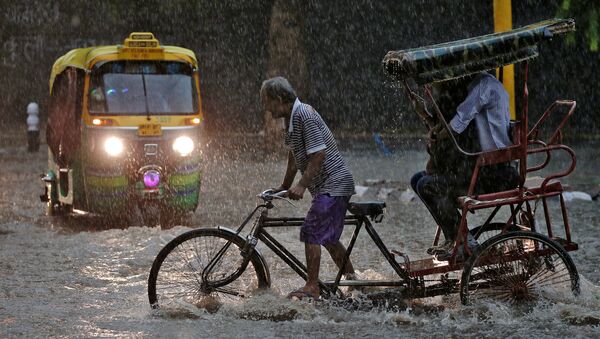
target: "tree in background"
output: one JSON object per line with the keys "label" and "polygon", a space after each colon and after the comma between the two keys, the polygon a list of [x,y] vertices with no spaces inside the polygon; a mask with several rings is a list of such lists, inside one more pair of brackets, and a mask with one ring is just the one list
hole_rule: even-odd
{"label": "tree in background", "polygon": [[[600,35],[599,32],[599,27],[600,3],[596,0],[563,0],[561,5],[558,10],[557,16],[562,18],[569,17],[576,17],[578,20],[577,25],[584,31],[584,35],[579,35],[588,47],[591,52],[598,52]],[[576,43],[576,32],[570,34],[567,38],[567,43],[572,44]]]}
{"label": "tree in background", "polygon": [[[282,76],[288,79],[297,92],[299,97],[306,97],[308,93],[309,72],[307,62],[307,51],[304,39],[306,32],[305,27],[306,23],[305,18],[307,11],[307,5],[302,1],[274,0],[272,8],[269,33],[269,44],[268,48],[269,58],[267,73],[267,77]],[[274,120],[269,113],[265,113],[264,120],[264,126],[266,138],[266,144],[271,147],[280,147],[275,145],[282,145],[282,132],[284,128],[281,119]]]}

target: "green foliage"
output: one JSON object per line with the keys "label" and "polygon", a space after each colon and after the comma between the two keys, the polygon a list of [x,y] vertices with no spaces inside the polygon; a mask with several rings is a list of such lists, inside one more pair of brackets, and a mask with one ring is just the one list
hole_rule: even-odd
{"label": "green foliage", "polygon": [[594,7],[589,13],[588,29],[586,31],[586,36],[588,37],[590,50],[596,52],[598,51],[598,41],[599,37],[598,28],[598,10]]}
{"label": "green foliage", "polygon": [[577,37],[579,36],[592,52],[597,52],[599,48],[599,42],[600,38],[599,27],[600,2],[596,0],[563,0],[557,12],[557,17],[563,18],[572,17],[576,19],[577,25],[584,34],[582,35],[577,35],[577,32],[571,33],[567,36],[566,40],[567,44],[572,45],[577,42]]}

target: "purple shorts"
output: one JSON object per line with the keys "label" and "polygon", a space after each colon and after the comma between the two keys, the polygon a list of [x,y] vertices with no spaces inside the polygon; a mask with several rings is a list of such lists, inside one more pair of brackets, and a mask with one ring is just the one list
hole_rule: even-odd
{"label": "purple shorts", "polygon": [[320,194],[313,198],[311,207],[308,212],[300,231],[300,241],[311,244],[330,245],[336,244],[339,240],[343,230],[345,216],[350,196],[336,196],[332,197],[328,194]]}

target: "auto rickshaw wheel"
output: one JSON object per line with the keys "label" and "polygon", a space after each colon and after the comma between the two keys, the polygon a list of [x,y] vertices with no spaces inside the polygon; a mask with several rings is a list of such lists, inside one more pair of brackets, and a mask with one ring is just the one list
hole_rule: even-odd
{"label": "auto rickshaw wheel", "polygon": [[162,230],[163,229],[169,229],[173,227],[177,224],[176,219],[176,215],[167,211],[163,210],[160,214],[159,219],[159,224]]}
{"label": "auto rickshaw wheel", "polygon": [[140,221],[141,221],[142,225],[149,227],[154,227],[160,224],[161,207],[158,203],[154,202],[144,202],[138,205]]}
{"label": "auto rickshaw wheel", "polygon": [[55,216],[58,214],[59,210],[59,203],[55,197],[56,195],[55,189],[56,191],[56,189],[54,185],[46,185],[44,194],[45,196],[44,200],[46,201],[46,211],[45,211],[47,216]]}
{"label": "auto rickshaw wheel", "polygon": [[502,233],[489,239],[478,247],[464,265],[460,285],[460,296],[462,304],[467,304],[479,301],[495,301],[518,304],[535,302],[541,299],[551,299],[558,296],[578,295],[580,290],[578,272],[569,254],[557,243],[544,235],[533,232],[517,232]]}
{"label": "auto rickshaw wheel", "polygon": [[46,215],[49,216],[56,216],[56,212],[57,213],[55,204],[50,200],[48,200],[48,201],[46,204]]}
{"label": "auto rickshaw wheel", "polygon": [[73,211],[73,207],[72,205],[62,204],[59,202],[54,202],[51,200],[49,200],[46,205],[46,215],[49,216],[61,216],[69,214]]}
{"label": "auto rickshaw wheel", "polygon": [[168,210],[162,210],[160,216],[159,222],[161,229],[170,229],[176,226],[181,225],[188,225],[191,214],[188,212]]}

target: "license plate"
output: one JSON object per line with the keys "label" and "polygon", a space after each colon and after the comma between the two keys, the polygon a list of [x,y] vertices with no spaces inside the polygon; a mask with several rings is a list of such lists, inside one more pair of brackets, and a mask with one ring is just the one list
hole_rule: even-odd
{"label": "license plate", "polygon": [[141,124],[143,125],[139,125],[138,131],[138,135],[141,136],[159,136],[162,134],[161,125],[157,124]]}

